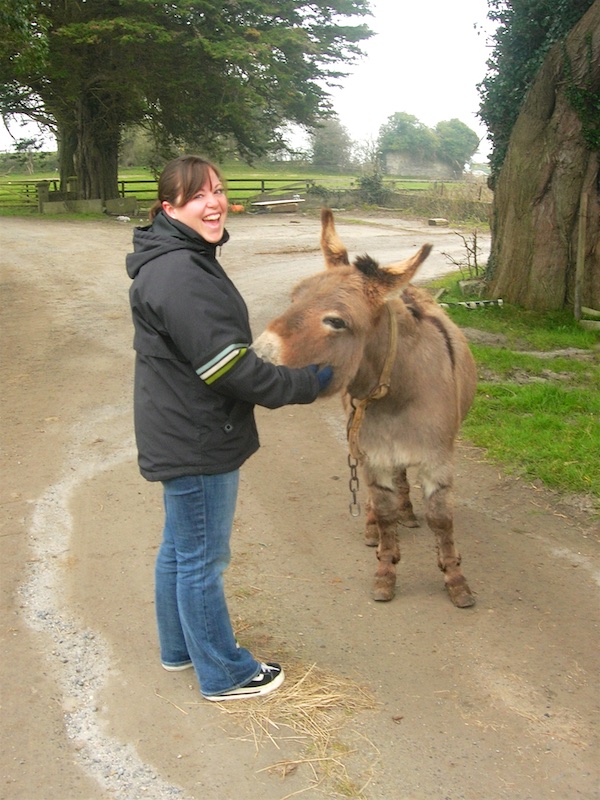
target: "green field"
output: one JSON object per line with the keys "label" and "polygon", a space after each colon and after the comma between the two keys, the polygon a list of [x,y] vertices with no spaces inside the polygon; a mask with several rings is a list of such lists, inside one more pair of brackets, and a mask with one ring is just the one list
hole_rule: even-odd
{"label": "green field", "polygon": [[[488,332],[499,336],[497,345],[471,343],[471,347],[477,363],[479,376],[477,396],[463,426],[463,437],[486,450],[487,456],[508,471],[530,480],[540,479],[547,487],[566,493],[589,496],[600,512],[600,391],[600,338],[597,331],[587,330],[578,325],[570,311],[552,312],[533,312],[505,304],[470,311],[459,307],[448,308],[448,313],[459,326]],[[457,287],[457,274],[434,282],[432,288],[447,287],[443,300],[465,300]]]}
{"label": "green field", "polygon": [[[296,194],[309,199],[313,198],[316,204],[342,205],[349,206],[388,205],[407,214],[445,214],[454,221],[465,220],[475,215],[479,221],[487,219],[491,196],[482,197],[482,185],[462,182],[438,182],[388,177],[377,180],[386,197],[378,197],[367,191],[371,178],[352,174],[339,175],[283,163],[262,165],[253,167],[238,161],[222,164],[222,171],[227,183],[228,197],[232,203],[247,205],[254,200],[267,198],[289,198]],[[52,191],[59,189],[57,173],[47,173],[21,174],[12,173],[0,178],[0,214],[38,213],[36,183],[50,180]],[[151,170],[142,168],[127,168],[119,172],[119,191],[121,196],[136,196],[142,210],[148,209],[156,196],[156,182]]]}

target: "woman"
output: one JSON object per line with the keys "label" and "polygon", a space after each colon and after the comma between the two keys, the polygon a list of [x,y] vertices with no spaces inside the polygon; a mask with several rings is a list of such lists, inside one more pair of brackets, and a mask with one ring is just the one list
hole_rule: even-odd
{"label": "woman", "polygon": [[248,650],[236,644],[224,595],[223,574],[230,560],[230,538],[238,489],[239,467],[260,447],[252,408],[258,404],[272,409],[289,403],[311,403],[331,380],[331,368],[289,369],[264,362],[250,349],[251,335],[246,304],[216,259],[216,248],[226,243],[227,198],[217,166],[195,156],[183,156],[167,164],[159,180],[158,199],[150,214],[151,225],[134,230],[134,252],[127,256],[136,355],[134,397],[135,428],[141,474],[148,480],[163,482],[165,515],[163,539],[156,561],[155,599],[162,665],[171,672],[194,666],[204,698],[219,701],[264,695],[281,686],[285,675],[279,663],[259,663]]}

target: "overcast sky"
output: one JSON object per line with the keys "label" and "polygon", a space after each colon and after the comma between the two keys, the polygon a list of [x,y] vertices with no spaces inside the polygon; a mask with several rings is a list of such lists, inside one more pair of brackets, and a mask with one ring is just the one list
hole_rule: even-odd
{"label": "overcast sky", "polygon": [[[411,113],[430,128],[441,121],[457,118],[474,130],[481,137],[486,137],[486,129],[476,116],[479,106],[479,96],[476,87],[486,74],[486,62],[490,55],[489,34],[494,28],[487,18],[487,0],[421,0],[372,0],[373,18],[367,18],[369,27],[377,33],[364,46],[367,55],[343,82],[343,88],[334,91],[334,107],[341,121],[353,139],[376,138],[380,128],[393,113],[402,112]],[[481,147],[488,153],[489,147],[484,139]]]}
{"label": "overcast sky", "polygon": [[[476,86],[485,76],[491,26],[486,17],[488,8],[486,0],[420,0],[372,0],[373,17],[364,18],[376,35],[363,45],[366,55],[343,81],[342,87],[332,91],[334,109],[353,140],[376,139],[381,126],[395,112],[405,112],[413,115],[429,127],[434,127],[440,121],[458,118],[475,131],[483,140],[479,150],[487,154],[486,129],[476,116],[479,105],[479,97]],[[13,142],[0,121],[0,150],[11,149]],[[11,129],[18,139],[31,134],[13,123]]]}

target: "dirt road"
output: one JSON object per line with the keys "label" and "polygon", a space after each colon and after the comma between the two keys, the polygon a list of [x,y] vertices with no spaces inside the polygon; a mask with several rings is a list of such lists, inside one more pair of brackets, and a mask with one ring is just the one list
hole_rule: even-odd
{"label": "dirt road", "polygon": [[[597,522],[548,493],[506,477],[466,443],[461,445],[457,466],[456,529],[466,575],[478,598],[474,609],[458,610],[446,599],[429,530],[403,530],[398,596],[387,605],[369,599],[376,555],[362,544],[363,518],[351,518],[343,425],[338,400],[257,413],[263,447],[244,467],[228,589],[231,611],[241,638],[262,658],[278,657],[300,676],[314,665],[345,687],[364,686],[374,708],[346,713],[331,743],[331,757],[317,763],[314,744],[275,718],[259,734],[241,717],[202,701],[191,673],[167,674],[159,665],[153,614],[153,566],[162,520],[160,487],[146,483],[138,474],[132,437],[131,394],[133,356],[124,257],[131,247],[131,223],[0,219],[2,278],[2,486],[1,639],[3,744],[0,753],[0,796],[6,800],[165,800],[281,800],[288,797],[356,796],[362,786],[366,800],[597,800],[600,796],[599,710],[600,532]],[[282,307],[295,280],[320,268],[318,220],[304,216],[266,215],[230,219],[231,239],[221,259],[249,303],[255,334]],[[440,273],[448,266],[441,250],[460,252],[460,241],[449,231],[389,218],[345,222],[339,215],[339,233],[354,253],[368,252],[383,263],[403,257],[428,240],[435,244],[427,269]],[[341,774],[327,768],[343,761]],[[284,760],[286,769],[267,769]]]}

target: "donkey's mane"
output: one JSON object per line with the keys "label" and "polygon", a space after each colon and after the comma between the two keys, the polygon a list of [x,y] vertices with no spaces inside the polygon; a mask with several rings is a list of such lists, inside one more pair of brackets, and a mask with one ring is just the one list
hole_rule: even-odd
{"label": "donkey's mane", "polygon": [[395,276],[379,268],[379,263],[369,255],[365,255],[359,256],[354,260],[353,265],[366,277],[370,279],[376,279],[378,283],[385,286],[385,284],[394,285],[395,281]]}
{"label": "donkey's mane", "polygon": [[414,293],[414,287],[407,286],[403,291],[401,298],[409,312],[410,312],[415,319],[420,320],[423,316],[423,309]]}
{"label": "donkey's mane", "polygon": [[354,261],[354,266],[365,275],[369,277],[375,277],[379,272],[379,263],[369,255],[366,254],[358,257]]}

